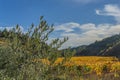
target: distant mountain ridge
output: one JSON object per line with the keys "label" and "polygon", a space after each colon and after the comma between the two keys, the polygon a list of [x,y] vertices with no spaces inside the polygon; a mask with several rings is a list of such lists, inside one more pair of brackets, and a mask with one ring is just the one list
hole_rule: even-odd
{"label": "distant mountain ridge", "polygon": [[76,55],[79,56],[117,56],[118,57],[119,56],[120,58],[120,34],[115,34],[117,35],[114,35],[110,37],[104,39],[100,41],[97,41],[87,46],[81,46],[74,48],[76,51]]}

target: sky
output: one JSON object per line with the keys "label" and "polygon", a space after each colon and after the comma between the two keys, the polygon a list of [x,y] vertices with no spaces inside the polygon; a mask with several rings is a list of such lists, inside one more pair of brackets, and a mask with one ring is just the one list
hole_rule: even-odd
{"label": "sky", "polygon": [[44,19],[50,24],[54,24],[55,31],[54,29],[54,31],[50,37],[50,39],[60,38],[61,39],[64,37],[69,37],[69,40],[64,44],[63,44],[62,48],[72,47],[76,47],[82,45],[87,45],[96,41],[97,40],[101,40],[104,38],[120,33],[120,0],[0,0],[0,29],[5,28],[5,27],[8,28],[14,27],[17,23],[18,24],[24,29],[24,31],[33,23],[37,25],[39,22],[39,20],[40,16],[44,16]]}

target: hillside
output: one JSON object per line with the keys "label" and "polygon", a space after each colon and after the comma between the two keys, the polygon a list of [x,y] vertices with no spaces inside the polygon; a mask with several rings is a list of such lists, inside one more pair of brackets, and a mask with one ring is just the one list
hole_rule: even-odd
{"label": "hillside", "polygon": [[[97,41],[89,45],[83,45],[78,47],[72,48],[72,50],[76,50],[76,56],[115,56],[120,57],[120,34],[116,34],[118,35],[114,35],[110,37],[104,39],[100,41]],[[5,42],[8,37],[9,36],[7,36],[3,33],[7,33],[7,35],[9,35],[9,31],[8,33],[5,29],[4,31],[0,31],[0,45],[4,46],[8,44]],[[22,36],[24,39],[24,36],[23,34],[20,38],[20,40]]]}
{"label": "hillside", "polygon": [[74,48],[75,49],[77,53],[75,54],[78,56],[82,55],[83,56],[120,56],[120,34],[118,34],[113,36],[112,36],[104,39],[100,41],[97,41],[87,46],[84,46],[82,50],[81,47],[83,46]]}

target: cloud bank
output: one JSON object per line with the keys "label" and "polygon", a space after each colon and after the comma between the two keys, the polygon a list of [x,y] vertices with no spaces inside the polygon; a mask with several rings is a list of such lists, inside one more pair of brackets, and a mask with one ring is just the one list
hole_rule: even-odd
{"label": "cloud bank", "polygon": [[92,23],[84,24],[80,25],[79,23],[70,22],[72,23],[68,23],[62,24],[58,26],[56,26],[55,31],[61,31],[61,34],[56,34],[59,35],[60,35],[61,39],[63,37],[69,37],[69,39],[62,47],[62,48],[66,48],[71,46],[72,47],[76,47],[82,45],[87,45],[94,42],[94,41],[98,40],[102,40],[102,39],[110,36],[113,35],[120,33],[120,24],[116,25],[108,24],[102,24],[96,25]]}
{"label": "cloud bank", "polygon": [[[55,26],[55,31],[56,33],[54,34],[59,35],[60,38],[67,37],[69,37],[69,39],[62,47],[62,48],[66,48],[71,46],[72,47],[76,47],[82,45],[87,45],[96,41],[97,40],[102,40],[102,39],[113,35],[118,34],[120,33],[120,10],[119,6],[115,5],[107,4],[109,5],[105,5],[103,9],[99,10],[100,9],[96,9],[96,14],[102,16],[110,16],[114,17],[114,20],[115,18],[117,24],[113,24],[107,23],[101,24],[95,25],[97,24],[91,23],[81,24],[73,22],[66,23]],[[78,0],[80,1],[82,0]],[[57,33],[58,32],[60,33]]]}

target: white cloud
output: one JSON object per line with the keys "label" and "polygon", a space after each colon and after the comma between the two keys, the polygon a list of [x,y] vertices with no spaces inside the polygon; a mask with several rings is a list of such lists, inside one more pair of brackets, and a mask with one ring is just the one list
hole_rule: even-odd
{"label": "white cloud", "polygon": [[96,29],[95,24],[89,23],[88,24],[84,24],[80,26],[80,29],[86,31],[87,30],[91,30]]}
{"label": "white cloud", "polygon": [[[66,48],[72,46],[70,47],[74,47],[82,45],[87,45],[94,42],[94,41],[98,40],[102,40],[104,38],[120,33],[120,24],[115,25],[107,24],[102,24],[96,25],[92,23],[82,24],[81,26],[79,23],[75,23],[74,22],[70,23],[67,23],[59,25],[55,27],[55,31],[59,31],[63,30],[62,32],[57,35],[61,35],[59,36],[63,38],[64,37],[69,37],[69,39],[62,47],[62,48]],[[77,27],[77,31],[75,30]],[[72,31],[74,32],[71,32]]]}
{"label": "white cloud", "polygon": [[78,23],[70,22],[71,23],[67,23],[56,26],[55,29],[57,31],[62,30],[60,31],[69,32],[73,32],[75,30],[73,29],[79,27],[79,24]]}
{"label": "white cloud", "polygon": [[117,5],[108,4],[103,7],[105,8],[101,10],[97,9],[96,10],[96,14],[100,15],[109,16],[113,16],[118,23],[120,23],[120,7]]}
{"label": "white cloud", "polygon": [[[69,39],[62,47],[62,48],[66,48],[72,46],[70,47],[74,47],[82,45],[87,45],[96,41],[97,40],[102,40],[102,39],[113,35],[118,34],[120,33],[120,7],[116,5],[114,5],[108,4],[107,6],[106,4],[102,10],[97,9],[96,12],[97,15],[107,16],[111,16],[114,17],[118,24],[114,24],[114,25],[109,23],[101,24],[95,25],[97,24],[91,23],[81,24],[73,22],[61,24],[62,25],[58,25],[55,27],[55,31],[57,32],[58,30],[59,32],[58,34],[56,33],[58,35],[59,35],[60,38],[67,37],[69,37]],[[92,0],[77,0],[75,1],[85,2],[89,2],[91,1],[92,3]],[[96,1],[98,0],[93,0]]]}

